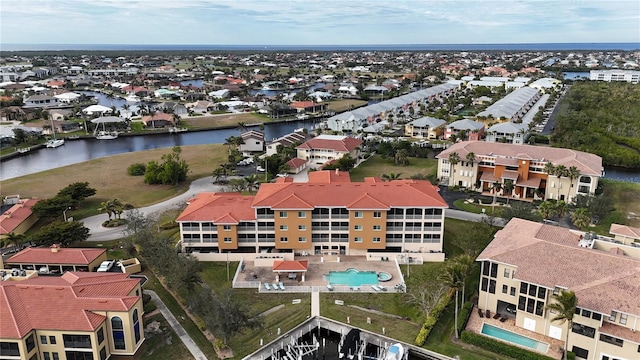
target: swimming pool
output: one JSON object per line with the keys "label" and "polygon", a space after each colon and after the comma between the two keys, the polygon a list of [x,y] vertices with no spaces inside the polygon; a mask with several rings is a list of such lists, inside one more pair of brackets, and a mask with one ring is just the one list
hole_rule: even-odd
{"label": "swimming pool", "polygon": [[351,286],[374,285],[378,285],[378,274],[374,271],[360,271],[356,269],[350,268],[344,271],[330,271],[328,275],[325,276],[325,279],[332,285],[346,285]]}
{"label": "swimming pool", "polygon": [[546,353],[548,349],[549,345],[531,338],[521,335],[515,333],[507,330],[496,327],[486,323],[483,323],[481,333],[491,337],[496,338],[503,341],[512,343],[514,344],[541,352]]}

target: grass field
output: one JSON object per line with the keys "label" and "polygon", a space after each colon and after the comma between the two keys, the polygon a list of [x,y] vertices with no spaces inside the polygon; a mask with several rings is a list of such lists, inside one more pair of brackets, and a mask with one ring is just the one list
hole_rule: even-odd
{"label": "grass field", "polygon": [[394,159],[390,158],[384,159],[378,155],[373,155],[368,159],[350,172],[350,174],[352,181],[361,181],[366,177],[379,177],[383,174],[396,173],[401,173],[401,178],[406,179],[414,175],[421,174],[426,176],[437,170],[437,160],[433,159],[419,158],[409,158],[409,165],[405,166],[399,166],[394,164]]}
{"label": "grass field", "polygon": [[[170,152],[170,149],[157,149],[123,154],[97,159],[8,180],[1,181],[2,194],[19,194],[24,198],[49,198],[55,196],[60,189],[74,182],[86,182],[98,192],[88,200],[94,206],[102,201],[115,198],[138,207],[153,204],[173,197],[185,191],[193,180],[209,175],[220,164],[226,161],[227,153],[226,146],[219,145],[210,145],[183,146],[181,156],[190,165],[188,180],[177,187],[165,185],[148,185],[143,183],[143,176],[127,176],[127,167],[134,163],[146,163],[152,160],[160,160],[161,156]],[[80,216],[70,210],[68,216]]]}
{"label": "grass field", "polygon": [[260,115],[252,113],[244,113],[232,114],[226,113],[228,114],[198,116],[185,119],[181,121],[187,127],[192,129],[236,126],[238,123],[243,122],[247,124],[251,124],[262,123],[271,121],[273,120],[264,115]]}
{"label": "grass field", "polygon": [[598,233],[608,235],[610,225],[613,223],[623,224],[631,226],[640,227],[640,184],[636,183],[610,180],[606,179],[600,179],[604,190],[603,195],[611,198],[615,209],[606,217],[600,220],[599,224],[592,230]]}
{"label": "grass field", "polygon": [[363,100],[349,99],[339,100],[332,101],[327,103],[329,111],[338,112],[343,112],[355,108],[362,106],[367,104],[367,102]]}
{"label": "grass field", "polygon": [[144,323],[147,328],[150,324],[154,329],[157,325],[157,331],[149,332],[145,331],[145,340],[140,356],[140,360],[186,360],[194,358],[161,314],[158,313],[148,317],[144,317]]}

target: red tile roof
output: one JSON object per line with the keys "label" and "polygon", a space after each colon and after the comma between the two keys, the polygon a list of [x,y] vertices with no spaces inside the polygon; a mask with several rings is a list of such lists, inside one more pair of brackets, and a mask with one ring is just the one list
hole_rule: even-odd
{"label": "red tile roof", "polygon": [[0,235],[6,235],[12,232],[21,224],[28,218],[32,215],[32,206],[36,204],[40,200],[34,199],[25,199],[21,200],[0,216]]}
{"label": "red tile roof", "polygon": [[287,165],[291,168],[294,169],[298,168],[306,164],[306,160],[298,158],[294,158],[290,160],[285,164]]}
{"label": "red tile roof", "polygon": [[17,282],[0,282],[0,338],[20,339],[33,329],[72,331],[94,331],[107,319],[101,315],[92,311],[128,311],[141,300],[139,296],[127,296],[139,284],[138,280],[128,278],[128,274],[92,273],[87,273],[88,277],[80,273],[67,273],[61,277],[38,277]]}
{"label": "red tile roof", "polygon": [[527,282],[536,284],[552,289],[557,286],[567,288],[575,292],[582,307],[604,314],[609,314],[614,310],[636,315],[640,314],[640,260],[599,250],[579,247],[580,235],[568,229],[514,218],[501,230],[497,232],[494,239],[477,258],[478,261],[487,260],[511,265],[517,267],[514,278]]}
{"label": "red tile roof", "polygon": [[640,239],[640,228],[632,227],[624,225],[616,224],[611,224],[609,232],[610,234],[623,236],[632,238],[636,239]]}
{"label": "red tile roof", "polygon": [[318,104],[312,101],[298,101],[296,102],[292,102],[290,105],[291,107],[296,108],[309,108],[314,106],[318,106],[321,104]]}
{"label": "red tile roof", "polygon": [[188,207],[180,214],[176,221],[180,222],[197,221],[209,221],[224,224],[237,224],[241,221],[255,220],[255,211],[251,206],[254,196],[246,196],[239,193],[201,193],[190,199]]}
{"label": "red tile roof", "polygon": [[343,206],[347,208],[362,209],[364,204],[375,205],[374,209],[387,209],[393,206],[408,207],[439,207],[446,208],[447,205],[438,192],[437,188],[427,181],[415,180],[396,180],[382,183],[374,182],[351,182],[340,176],[338,181],[334,181],[329,177],[325,183],[317,180],[334,172],[330,171],[319,171],[310,173],[310,179],[308,183],[291,183],[279,182],[262,184],[253,202],[253,207],[269,207],[275,209],[287,209],[285,200],[293,196],[299,201],[309,204],[314,207],[330,207]]}
{"label": "red tile roof", "polygon": [[272,268],[274,272],[299,272],[308,270],[308,260],[299,261],[275,260],[273,264],[273,268]]}
{"label": "red tile roof", "polygon": [[58,248],[57,252],[53,252],[51,248],[27,248],[4,261],[8,264],[14,263],[29,264],[48,264],[71,265],[88,265],[107,251],[105,249],[85,248]]}
{"label": "red tile roof", "polygon": [[362,144],[362,140],[346,136],[325,135],[321,135],[311,139],[297,147],[297,149],[318,150],[316,149],[331,150],[338,152],[350,152],[354,150]]}

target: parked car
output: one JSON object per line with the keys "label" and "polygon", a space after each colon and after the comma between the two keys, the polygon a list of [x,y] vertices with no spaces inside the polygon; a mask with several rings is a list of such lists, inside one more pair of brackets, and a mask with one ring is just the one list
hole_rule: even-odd
{"label": "parked car", "polygon": [[97,272],[106,272],[110,271],[113,266],[114,266],[115,262],[114,260],[108,260],[102,262],[97,270]]}
{"label": "parked car", "polygon": [[283,177],[281,178],[287,177],[290,175],[286,173],[283,173],[275,175],[278,177]]}
{"label": "parked car", "polygon": [[265,172],[265,169],[259,165],[258,165],[256,169],[258,172]]}

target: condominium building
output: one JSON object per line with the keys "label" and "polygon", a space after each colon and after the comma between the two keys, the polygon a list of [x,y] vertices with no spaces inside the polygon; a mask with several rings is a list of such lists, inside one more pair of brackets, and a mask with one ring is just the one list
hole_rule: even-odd
{"label": "condominium building", "polygon": [[613,69],[611,70],[590,70],[590,80],[595,81],[604,81],[608,82],[615,81],[622,81],[627,82],[636,83],[640,82],[640,71],[628,70]]}
{"label": "condominium building", "polygon": [[353,137],[336,135],[325,135],[323,134],[311,139],[296,147],[297,151],[297,157],[307,161],[311,167],[318,167],[330,161],[339,159],[348,154],[354,159],[358,158],[360,147],[363,141]]}
{"label": "condominium building", "polygon": [[504,122],[508,121],[515,122],[523,118],[524,116],[538,100],[541,96],[541,93],[536,88],[530,87],[523,87],[513,91],[484,110],[477,114],[476,120],[485,122],[487,124],[495,122]]}
{"label": "condominium building", "polygon": [[446,124],[445,120],[433,118],[427,116],[415,120],[405,125],[405,129],[404,131],[405,135],[413,138],[426,139],[436,139],[444,132],[444,128]]}
{"label": "condominium building", "polygon": [[[480,279],[478,307],[515,320],[515,326],[557,340],[564,341],[568,332],[567,349],[575,353],[577,358],[591,360],[640,359],[640,248],[629,246],[608,238],[514,218],[501,230],[497,232],[494,239],[476,259],[483,264]],[[568,329],[567,322],[551,321],[557,314],[545,308],[561,290],[574,291],[578,300],[572,327]]]}
{"label": "condominium building", "polygon": [[309,181],[305,183],[294,183],[291,178],[280,178],[274,183],[263,183],[255,196],[243,195],[236,193],[201,193],[189,201],[189,205],[178,218],[182,242],[182,250],[198,257],[213,260],[226,260],[226,256],[252,258],[269,254],[276,254],[292,260],[295,253],[373,256],[372,253],[389,256],[409,252],[428,261],[443,261],[445,256],[442,252],[444,227],[444,210],[448,206],[438,193],[438,189],[427,181],[415,180],[396,180],[384,182],[376,178],[365,178],[364,182],[351,182],[348,173],[336,171],[318,171],[309,173]]}
{"label": "condominium building", "polygon": [[[438,177],[442,183],[452,186],[458,186],[493,194],[492,185],[497,182],[503,185],[508,181],[513,185],[513,191],[501,190],[497,195],[525,200],[541,200],[552,199],[570,201],[577,195],[585,195],[594,194],[603,171],[602,158],[596,155],[575,150],[531,145],[470,141],[456,143],[437,155],[438,163]],[[579,172],[579,176],[558,175],[553,172],[548,173],[548,163],[556,167],[561,165],[568,169],[574,167]],[[457,164],[452,164],[449,160],[452,153],[457,153],[460,160]],[[466,157],[473,153],[473,162]]]}
{"label": "condominium building", "polygon": [[144,341],[143,310],[140,281],[129,278],[127,274],[77,272],[68,272],[61,276],[24,277],[23,281],[16,281],[18,276],[3,274],[0,284],[0,358],[5,359],[105,360],[114,355],[134,356]]}

